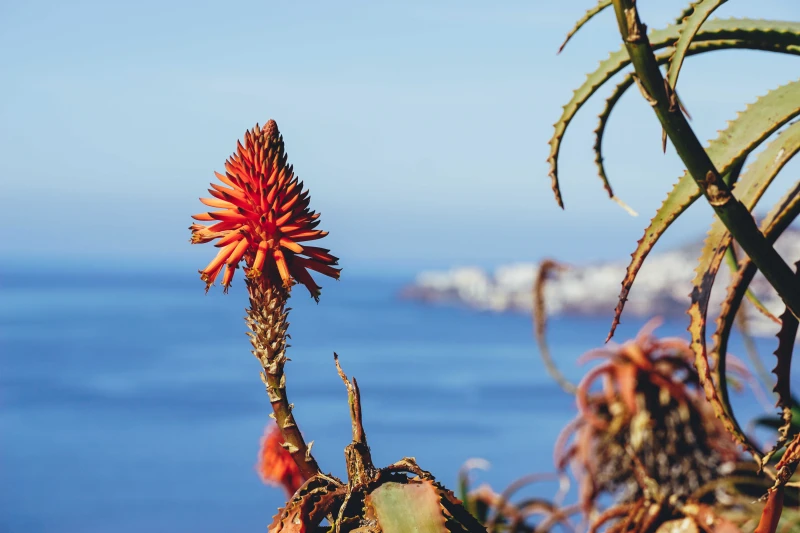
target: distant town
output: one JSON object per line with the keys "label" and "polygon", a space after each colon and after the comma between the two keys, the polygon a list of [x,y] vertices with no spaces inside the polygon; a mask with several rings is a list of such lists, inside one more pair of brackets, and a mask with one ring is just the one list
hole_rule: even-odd
{"label": "distant town", "polygon": [[[419,274],[414,283],[404,288],[401,294],[403,298],[439,304],[462,306],[484,311],[530,313],[533,305],[532,289],[538,268],[537,264],[521,263],[502,266],[491,272],[475,267],[460,267],[445,271],[430,271]],[[648,256],[632,288],[625,309],[626,314],[646,317],[655,315],[666,316],[681,316],[689,306],[693,272],[702,246],[702,241],[681,248]],[[624,261],[584,265],[568,265],[568,269],[554,276],[547,283],[545,290],[547,310],[552,315],[595,316],[611,315],[616,304],[627,265]],[[783,312],[783,305],[766,281],[759,274],[750,287],[772,313],[778,315]],[[800,229],[789,228],[776,244],[780,254],[792,261],[800,258]],[[754,334],[763,336],[774,335],[778,328],[751,306],[746,306]],[[724,264],[718,275],[710,307],[710,317],[715,316],[731,275]]]}

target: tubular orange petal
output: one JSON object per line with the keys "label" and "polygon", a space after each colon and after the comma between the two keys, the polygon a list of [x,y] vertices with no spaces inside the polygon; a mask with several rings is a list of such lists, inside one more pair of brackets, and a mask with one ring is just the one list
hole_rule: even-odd
{"label": "tubular orange petal", "polygon": [[241,180],[239,175],[242,169],[239,166],[235,160],[227,160],[224,165],[227,173],[232,177],[237,184],[237,187],[241,186]]}
{"label": "tubular orange petal", "polygon": [[[234,206],[239,207],[247,207],[250,205],[249,201],[245,198],[243,194],[239,193],[235,194],[229,192],[223,191],[216,189],[209,189],[209,193],[216,198],[228,202]],[[223,187],[219,187],[219,189],[224,189]]]}
{"label": "tubular orange petal", "polygon": [[266,253],[268,246],[267,241],[261,241],[258,246],[253,264],[251,268],[260,273],[263,269],[264,263],[266,257]]}
{"label": "tubular orange petal", "polygon": [[282,237],[279,241],[280,245],[296,253],[302,253],[304,248],[300,245],[290,240]]}
{"label": "tubular orange petal", "polygon": [[225,272],[223,278],[222,284],[226,293],[232,281],[235,270],[235,266],[227,264],[225,266]]}
{"label": "tubular orange petal", "polygon": [[291,277],[289,273],[288,267],[283,252],[279,249],[275,249],[273,252],[273,256],[275,260],[278,271],[285,287],[291,287]]}
{"label": "tubular orange petal", "polygon": [[226,246],[233,242],[237,242],[245,238],[245,237],[241,232],[237,230],[238,231],[232,231],[218,241],[214,246],[221,247]]}
{"label": "tubular orange petal", "polygon": [[310,246],[303,246],[303,253],[313,259],[319,260],[326,263],[331,264],[337,263],[339,258],[330,254],[328,249],[318,247]]}
{"label": "tubular orange petal", "polygon": [[209,213],[211,220],[217,220],[227,222],[233,222],[240,223],[245,222],[249,219],[247,217],[237,212],[233,212],[230,210],[225,211],[215,212]]}
{"label": "tubular orange petal", "polygon": [[238,244],[234,242],[229,244],[219,251],[217,255],[207,267],[202,271],[205,273],[210,273],[214,271],[219,269],[222,264],[226,262],[226,261]]}
{"label": "tubular orange petal", "polygon": [[206,283],[205,292],[207,294],[210,288],[214,283],[219,272],[219,268],[210,274],[205,274],[201,271],[199,271],[201,274],[201,280]]}
{"label": "tubular orange petal", "polygon": [[285,199],[283,204],[280,209],[284,211],[292,212],[292,208],[296,203],[299,198],[299,194],[295,194]]}
{"label": "tubular orange petal", "polygon": [[[227,201],[228,192],[222,192],[227,189],[218,185],[216,188],[212,188],[208,189],[209,194],[218,199]],[[211,184],[214,185],[216,184]]]}
{"label": "tubular orange petal", "polygon": [[310,231],[304,231],[288,233],[287,236],[294,240],[294,241],[313,240],[319,239],[327,236],[328,232],[324,231],[316,230]]}
{"label": "tubular orange petal", "polygon": [[319,296],[321,293],[321,288],[314,280],[307,270],[301,267],[292,266],[291,272],[298,282],[304,285],[309,291],[312,297],[317,301],[319,300]]}
{"label": "tubular orange petal", "polygon": [[284,234],[289,233],[293,231],[297,231],[304,228],[304,226],[300,224],[295,223],[291,225],[282,226],[281,230]]}
{"label": "tubular orange petal", "polygon": [[274,186],[277,182],[278,177],[279,173],[279,169],[277,166],[273,166],[272,170],[269,175],[266,181],[266,185],[265,190],[266,190]]}
{"label": "tubular orange petal", "polygon": [[261,162],[259,170],[261,176],[266,176],[269,170],[268,163],[269,163],[266,159]]}
{"label": "tubular orange petal", "polygon": [[288,184],[292,176],[291,172],[284,168],[281,172],[279,178],[279,183],[281,187],[283,194],[285,194],[287,184]]}
{"label": "tubular orange petal", "polygon": [[215,171],[214,173],[217,178],[224,183],[235,189],[238,186],[227,176],[219,173]]}
{"label": "tubular orange petal", "polygon": [[199,221],[211,221],[215,220],[215,219],[211,217],[210,213],[205,212],[207,213],[202,213],[194,215],[192,215],[192,218]]}
{"label": "tubular orange petal", "polygon": [[238,155],[247,161],[247,162],[252,163],[252,158],[248,150],[247,150],[242,146],[241,142],[237,140],[237,151]]}
{"label": "tubular orange petal", "polygon": [[218,268],[212,273],[206,276],[206,281],[208,286],[213,285],[218,275],[221,270],[221,266],[220,268]]}
{"label": "tubular orange petal", "polygon": [[194,244],[205,243],[210,242],[221,235],[218,233],[210,232],[205,230],[194,232],[191,237],[191,242]]}
{"label": "tubular orange petal", "polygon": [[272,205],[275,200],[276,197],[278,192],[278,184],[276,183],[275,185],[271,186],[267,194],[266,201],[268,205]]}
{"label": "tubular orange petal", "polygon": [[243,239],[238,242],[236,247],[226,262],[229,267],[235,267],[239,262],[243,256],[249,245],[248,239]]}
{"label": "tubular orange petal", "polygon": [[283,215],[275,221],[275,224],[280,227],[281,226],[287,222],[292,216],[293,215],[292,211],[288,211]]}
{"label": "tubular orange petal", "polygon": [[209,231],[220,232],[237,228],[241,225],[229,222],[217,222],[208,228]]}
{"label": "tubular orange petal", "polygon": [[236,211],[240,214],[252,220],[257,220],[259,219],[259,215],[253,211],[252,210],[239,207]]}
{"label": "tubular orange petal", "polygon": [[319,221],[309,217],[301,218],[294,220],[292,225],[284,226],[282,230],[285,233],[300,231],[307,231],[313,229],[319,225]]}
{"label": "tubular orange petal", "polygon": [[336,269],[316,261],[310,260],[300,257],[294,257],[293,263],[304,268],[311,269],[328,276],[337,279],[339,278],[341,269]]}
{"label": "tubular orange petal", "polygon": [[200,202],[210,207],[228,209],[232,209],[234,206],[227,201],[214,198],[200,198]]}
{"label": "tubular orange petal", "polygon": [[[244,201],[247,200],[245,195],[240,188],[233,189],[225,187],[215,183],[210,183],[212,189],[223,195],[232,196]],[[210,190],[208,191],[212,194],[215,194]],[[226,199],[226,196],[225,196],[221,199]],[[214,195],[218,197],[220,196]]]}

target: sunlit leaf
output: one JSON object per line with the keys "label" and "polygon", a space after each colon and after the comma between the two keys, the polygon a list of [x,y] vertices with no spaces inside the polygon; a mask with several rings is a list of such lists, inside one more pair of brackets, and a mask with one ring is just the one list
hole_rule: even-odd
{"label": "sunlit leaf", "polygon": [[[732,168],[774,132],[800,114],[800,81],[795,81],[780,87],[759,98],[738,115],[709,145],[706,151],[720,174],[727,175]],[[645,259],[661,236],[677,217],[685,211],[701,194],[694,180],[686,171],[674,187],[646,229],[644,235],[638,242],[625,275],[608,338],[612,337],[617,326],[633,283]]]}
{"label": "sunlit leaf", "polygon": [[[553,191],[558,204],[563,208],[563,202],[558,181],[558,157],[562,140],[568,126],[577,112],[596,91],[600,86],[631,63],[626,49],[622,47],[600,63],[597,69],[589,75],[583,84],[575,90],[571,99],[563,108],[562,115],[554,125],[554,133],[549,143],[551,148],[548,158]],[[740,19],[714,19],[706,22],[696,35],[693,42],[720,40],[734,40],[771,42],[773,46],[782,45],[786,48],[800,46],[800,23],[780,21],[771,21]],[[675,25],[649,34],[652,49],[658,50],[672,45],[679,37],[679,26]]]}
{"label": "sunlit leaf", "polygon": [[[717,363],[711,373],[705,357],[698,357],[696,361],[698,370],[710,385],[710,389],[706,386],[706,394],[717,395],[712,383],[718,383],[718,401],[715,405],[715,410],[727,425],[734,428],[732,433],[740,442],[747,441],[731,412],[724,408],[719,413],[719,406],[730,405],[729,398],[728,384],[725,378],[727,346],[736,313],[744,297],[746,290],[758,270],[749,258],[742,258],[738,270],[733,276],[716,322],[716,330],[712,337],[713,344],[710,355]],[[765,219],[762,223],[761,227],[767,241],[772,245],[800,213],[800,182],[797,182]],[[760,459],[761,454],[754,454]]]}
{"label": "sunlit leaf", "polygon": [[385,482],[366,497],[366,508],[373,511],[383,533],[405,533],[409,532],[430,533],[448,533],[438,494],[433,484],[428,481],[409,481],[405,483]]}
{"label": "sunlit leaf", "polygon": [[573,36],[587,23],[596,15],[606,8],[612,5],[612,0],[599,0],[598,4],[594,7],[590,9],[578,20],[574,26],[568,33],[564,41],[558,50],[558,54],[562,51]]}
{"label": "sunlit leaf", "polygon": [[702,25],[707,19],[720,5],[724,4],[728,0],[701,0],[692,4],[693,9],[691,13],[682,23],[680,29],[680,35],[674,46],[674,51],[670,59],[668,68],[667,79],[671,87],[675,88],[683,61],[689,51],[691,43]]}
{"label": "sunlit leaf", "polygon": [[770,456],[783,447],[789,440],[793,416],[791,390],[791,365],[793,352],[798,329],[798,320],[787,308],[781,316],[782,325],[777,335],[778,341],[778,346],[774,353],[777,361],[773,372],[776,376],[776,384],[773,390],[778,394],[778,400],[777,407],[781,408],[782,414],[782,423],[778,429],[778,440],[765,458],[765,463]]}
{"label": "sunlit leaf", "polygon": [[[605,168],[602,146],[605,132],[611,113],[620,99],[634,83],[635,79],[633,73],[629,73],[614,89],[605,102],[604,108],[598,117],[598,127],[594,130],[595,142],[593,146],[598,173],[604,188],[611,198],[616,198],[610,184]],[[693,42],[686,55],[687,57],[713,51],[736,49],[758,49],[796,55],[800,55],[800,46],[775,46],[770,42],[762,39],[756,35],[752,35],[753,39],[745,41],[741,40],[719,40],[699,42]],[[666,63],[671,56],[669,51],[656,56],[656,61],[660,64]]]}

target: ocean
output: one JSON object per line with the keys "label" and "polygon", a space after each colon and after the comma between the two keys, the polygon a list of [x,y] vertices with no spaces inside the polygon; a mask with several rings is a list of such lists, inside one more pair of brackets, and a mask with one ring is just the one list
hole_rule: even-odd
{"label": "ocean", "polygon": [[[226,296],[216,287],[207,296],[195,273],[58,272],[2,271],[0,285],[0,532],[119,533],[241,532],[264,531],[284,498],[283,490],[263,485],[254,470],[260,440],[270,409],[255,358],[251,355],[243,317],[247,299],[240,279]],[[535,347],[529,316],[499,315],[399,300],[396,294],[408,280],[345,276],[339,283],[326,280],[319,305],[298,287],[292,299],[287,385],[296,418],[323,470],[345,476],[343,448],[351,440],[346,393],[332,362],[336,351],[346,373],[357,377],[362,393],[365,428],[377,467],[410,456],[454,490],[458,468],[470,457],[488,459],[491,469],[476,473],[476,483],[490,483],[497,491],[525,473],[553,471],[552,450],[556,435],[575,414],[574,398],[561,391],[545,371]],[[566,375],[577,382],[585,370],[573,363],[580,354],[603,343],[612,310],[603,318],[552,318],[549,333],[552,352]],[[765,412],[749,393],[735,397],[745,417]],[[627,340],[645,323],[644,319],[624,318],[616,339]],[[668,320],[657,332],[662,335],[685,335],[686,319]],[[552,495],[557,489],[551,482],[528,489],[538,495]],[[774,348],[772,338],[757,341],[765,359]],[[735,338],[731,350],[744,358],[741,341]]]}

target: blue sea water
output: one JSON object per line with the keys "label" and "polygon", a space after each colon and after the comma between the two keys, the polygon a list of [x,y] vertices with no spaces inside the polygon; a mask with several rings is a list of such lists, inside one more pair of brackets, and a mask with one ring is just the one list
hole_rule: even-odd
{"label": "blue sea water", "polygon": [[[281,490],[263,485],[254,470],[259,443],[270,409],[242,320],[247,300],[241,281],[225,296],[216,288],[206,295],[196,277],[184,273],[4,272],[0,284],[0,531],[36,533],[231,532],[264,531],[284,497]],[[552,471],[552,445],[559,431],[575,414],[574,401],[546,375],[533,341],[529,316],[497,315],[398,300],[397,294],[406,279],[347,278],[326,283],[320,305],[297,289],[291,303],[288,390],[298,421],[323,469],[344,477],[343,448],[351,439],[346,394],[334,368],[332,353],[339,353],[345,372],[357,377],[362,392],[365,428],[378,467],[410,455],[453,489],[459,466],[470,457],[482,457],[492,464],[478,479],[500,489],[524,473]],[[609,324],[609,317],[552,319],[549,334],[552,350],[564,372],[575,381],[586,371],[573,362],[584,351],[602,344]],[[645,321],[626,318],[616,337],[621,340],[631,337]],[[684,335],[684,319],[662,325],[659,335]],[[745,415],[761,412],[751,396],[740,399]],[[554,494],[555,486],[546,484],[530,489],[542,495]],[[774,349],[768,339],[758,342],[764,354]],[[737,338],[731,350],[744,353]]]}

